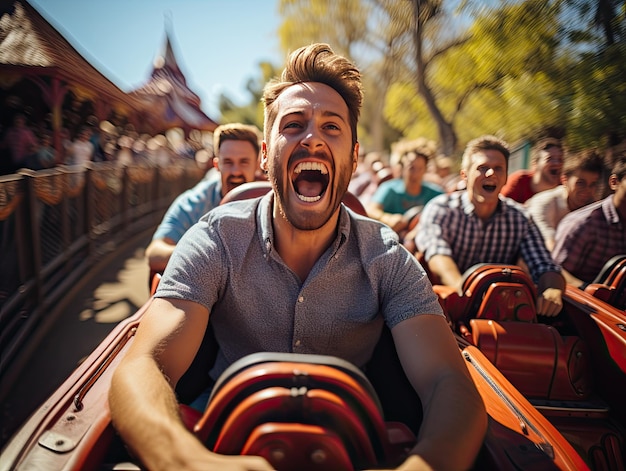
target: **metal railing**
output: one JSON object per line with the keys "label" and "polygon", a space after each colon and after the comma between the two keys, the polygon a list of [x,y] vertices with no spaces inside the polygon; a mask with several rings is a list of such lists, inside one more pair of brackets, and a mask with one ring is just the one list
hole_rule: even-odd
{"label": "metal railing", "polygon": [[22,170],[17,174],[0,176],[0,377],[4,375],[34,332],[43,325],[49,312],[89,270],[119,249],[133,236],[156,226],[175,197],[204,177],[204,172],[194,161],[182,160],[164,168],[146,164],[123,167],[110,163],[93,163],[86,167],[61,167],[38,171]]}

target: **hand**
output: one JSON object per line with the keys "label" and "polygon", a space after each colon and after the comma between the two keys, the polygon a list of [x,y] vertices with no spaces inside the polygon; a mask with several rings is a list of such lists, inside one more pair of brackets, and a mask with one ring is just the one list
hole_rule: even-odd
{"label": "hand", "polygon": [[[399,466],[394,470],[399,471],[433,471],[433,468],[424,461],[420,456],[416,455],[409,455],[405,461]],[[380,470],[377,468],[378,471]]]}
{"label": "hand", "polygon": [[559,314],[563,306],[562,295],[563,291],[555,288],[546,288],[539,296],[537,300],[537,314],[549,317],[554,317]]}

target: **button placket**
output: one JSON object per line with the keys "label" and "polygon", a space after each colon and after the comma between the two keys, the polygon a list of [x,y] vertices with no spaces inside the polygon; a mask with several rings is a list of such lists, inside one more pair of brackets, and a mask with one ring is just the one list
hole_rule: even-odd
{"label": "button placket", "polygon": [[298,321],[298,317],[304,314],[300,311],[304,308],[304,304],[305,298],[301,292],[296,299],[294,326],[294,338],[292,347],[294,351],[302,348],[302,340],[298,337],[302,334],[299,332]]}

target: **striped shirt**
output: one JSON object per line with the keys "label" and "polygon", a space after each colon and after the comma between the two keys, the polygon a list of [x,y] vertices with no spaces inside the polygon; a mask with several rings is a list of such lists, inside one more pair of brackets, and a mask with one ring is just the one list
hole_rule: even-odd
{"label": "striped shirt", "polygon": [[626,226],[620,219],[613,200],[614,194],[602,200],[591,204],[570,213],[562,219],[557,228],[555,239],[555,246],[552,253],[554,260],[562,265],[565,270],[585,282],[592,282],[602,269],[605,263],[615,255],[626,254]]}
{"label": "striped shirt", "polygon": [[560,267],[553,262],[540,233],[532,221],[528,218],[522,205],[500,195],[498,207],[492,216],[486,221],[481,220],[476,214],[466,191],[458,191],[451,194],[437,197],[429,202],[421,215],[417,230],[416,243],[419,251],[423,253],[426,261],[436,255],[450,256],[456,263],[461,273],[478,263],[494,263],[517,264],[520,255],[527,265],[535,282],[546,272],[560,272]]}

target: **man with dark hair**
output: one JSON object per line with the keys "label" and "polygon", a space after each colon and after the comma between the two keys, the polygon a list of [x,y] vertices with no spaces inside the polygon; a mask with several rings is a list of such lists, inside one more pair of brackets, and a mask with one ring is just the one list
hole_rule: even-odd
{"label": "man with dark hair", "polygon": [[146,255],[150,268],[154,272],[162,272],[183,234],[205,214],[219,204],[224,195],[237,186],[255,180],[255,173],[259,168],[260,142],[262,138],[260,130],[255,126],[236,123],[231,123],[217,127],[213,134],[215,156],[213,162],[219,174],[201,181],[192,188],[182,193],[169,207],[146,250]]}
{"label": "man with dark hair", "polygon": [[434,197],[444,193],[440,186],[424,180],[424,176],[427,170],[427,166],[433,152],[421,139],[407,142],[400,142],[394,151],[399,153],[399,163],[402,169],[401,178],[394,178],[381,184],[373,195],[367,208],[368,215],[374,219],[384,222],[401,235],[408,228],[411,218],[411,209],[422,207]]}
{"label": "man with dark hair", "polygon": [[530,198],[525,204],[533,221],[537,226],[543,237],[548,250],[552,250],[554,246],[554,238],[557,226],[564,216],[571,212],[595,201],[599,198],[598,183],[603,171],[603,158],[594,150],[586,150],[568,158],[561,179],[561,185],[553,189],[541,192]]}
{"label": "man with dark hair", "polygon": [[537,312],[542,315],[556,316],[562,308],[562,296],[565,284],[559,268],[552,260],[535,225],[527,217],[522,206],[508,198],[501,197],[500,192],[507,179],[508,160],[510,152],[505,142],[493,136],[482,136],[469,142],[462,158],[461,176],[466,182],[466,190],[436,197],[426,205],[417,227],[416,245],[426,261],[431,272],[439,277],[444,284],[461,290],[463,272],[478,263],[493,263],[516,264],[521,255],[538,287]]}
{"label": "man with dark hair", "polygon": [[616,255],[626,254],[626,156],[622,155],[616,160],[609,177],[609,186],[613,193],[604,199],[574,211],[565,216],[558,225],[555,237],[555,246],[552,253],[553,259],[563,267],[564,276],[569,284],[583,289],[594,280],[601,270],[606,262]]}
{"label": "man with dark hair", "polygon": [[167,267],[129,351],[114,373],[109,400],[113,422],[123,439],[149,469],[271,469],[261,457],[216,455],[205,448],[181,423],[173,388],[191,363],[199,347],[208,324],[212,326],[219,349],[210,377],[215,380],[231,363],[253,352],[268,351],[332,355],[362,367],[369,361],[385,323],[389,326],[403,370],[423,403],[424,416],[417,443],[400,469],[468,469],[472,464],[482,444],[487,425],[484,405],[473,383],[426,274],[413,255],[400,245],[396,234],[387,226],[356,214],[341,204],[356,166],[358,154],[357,125],[362,99],[361,78],[357,67],[324,44],[315,44],[293,51],[280,78],[270,82],[264,90],[265,120],[261,167],[267,172],[273,190],[261,198],[230,203],[213,209],[183,236]]}
{"label": "man with dark hair", "polygon": [[559,184],[561,174],[563,167],[563,159],[564,155],[561,141],[554,138],[546,138],[537,142],[531,153],[531,170],[526,170],[522,169],[514,172],[508,177],[507,182],[501,191],[502,195],[523,204],[531,197],[536,194],[543,191],[554,188]]}

